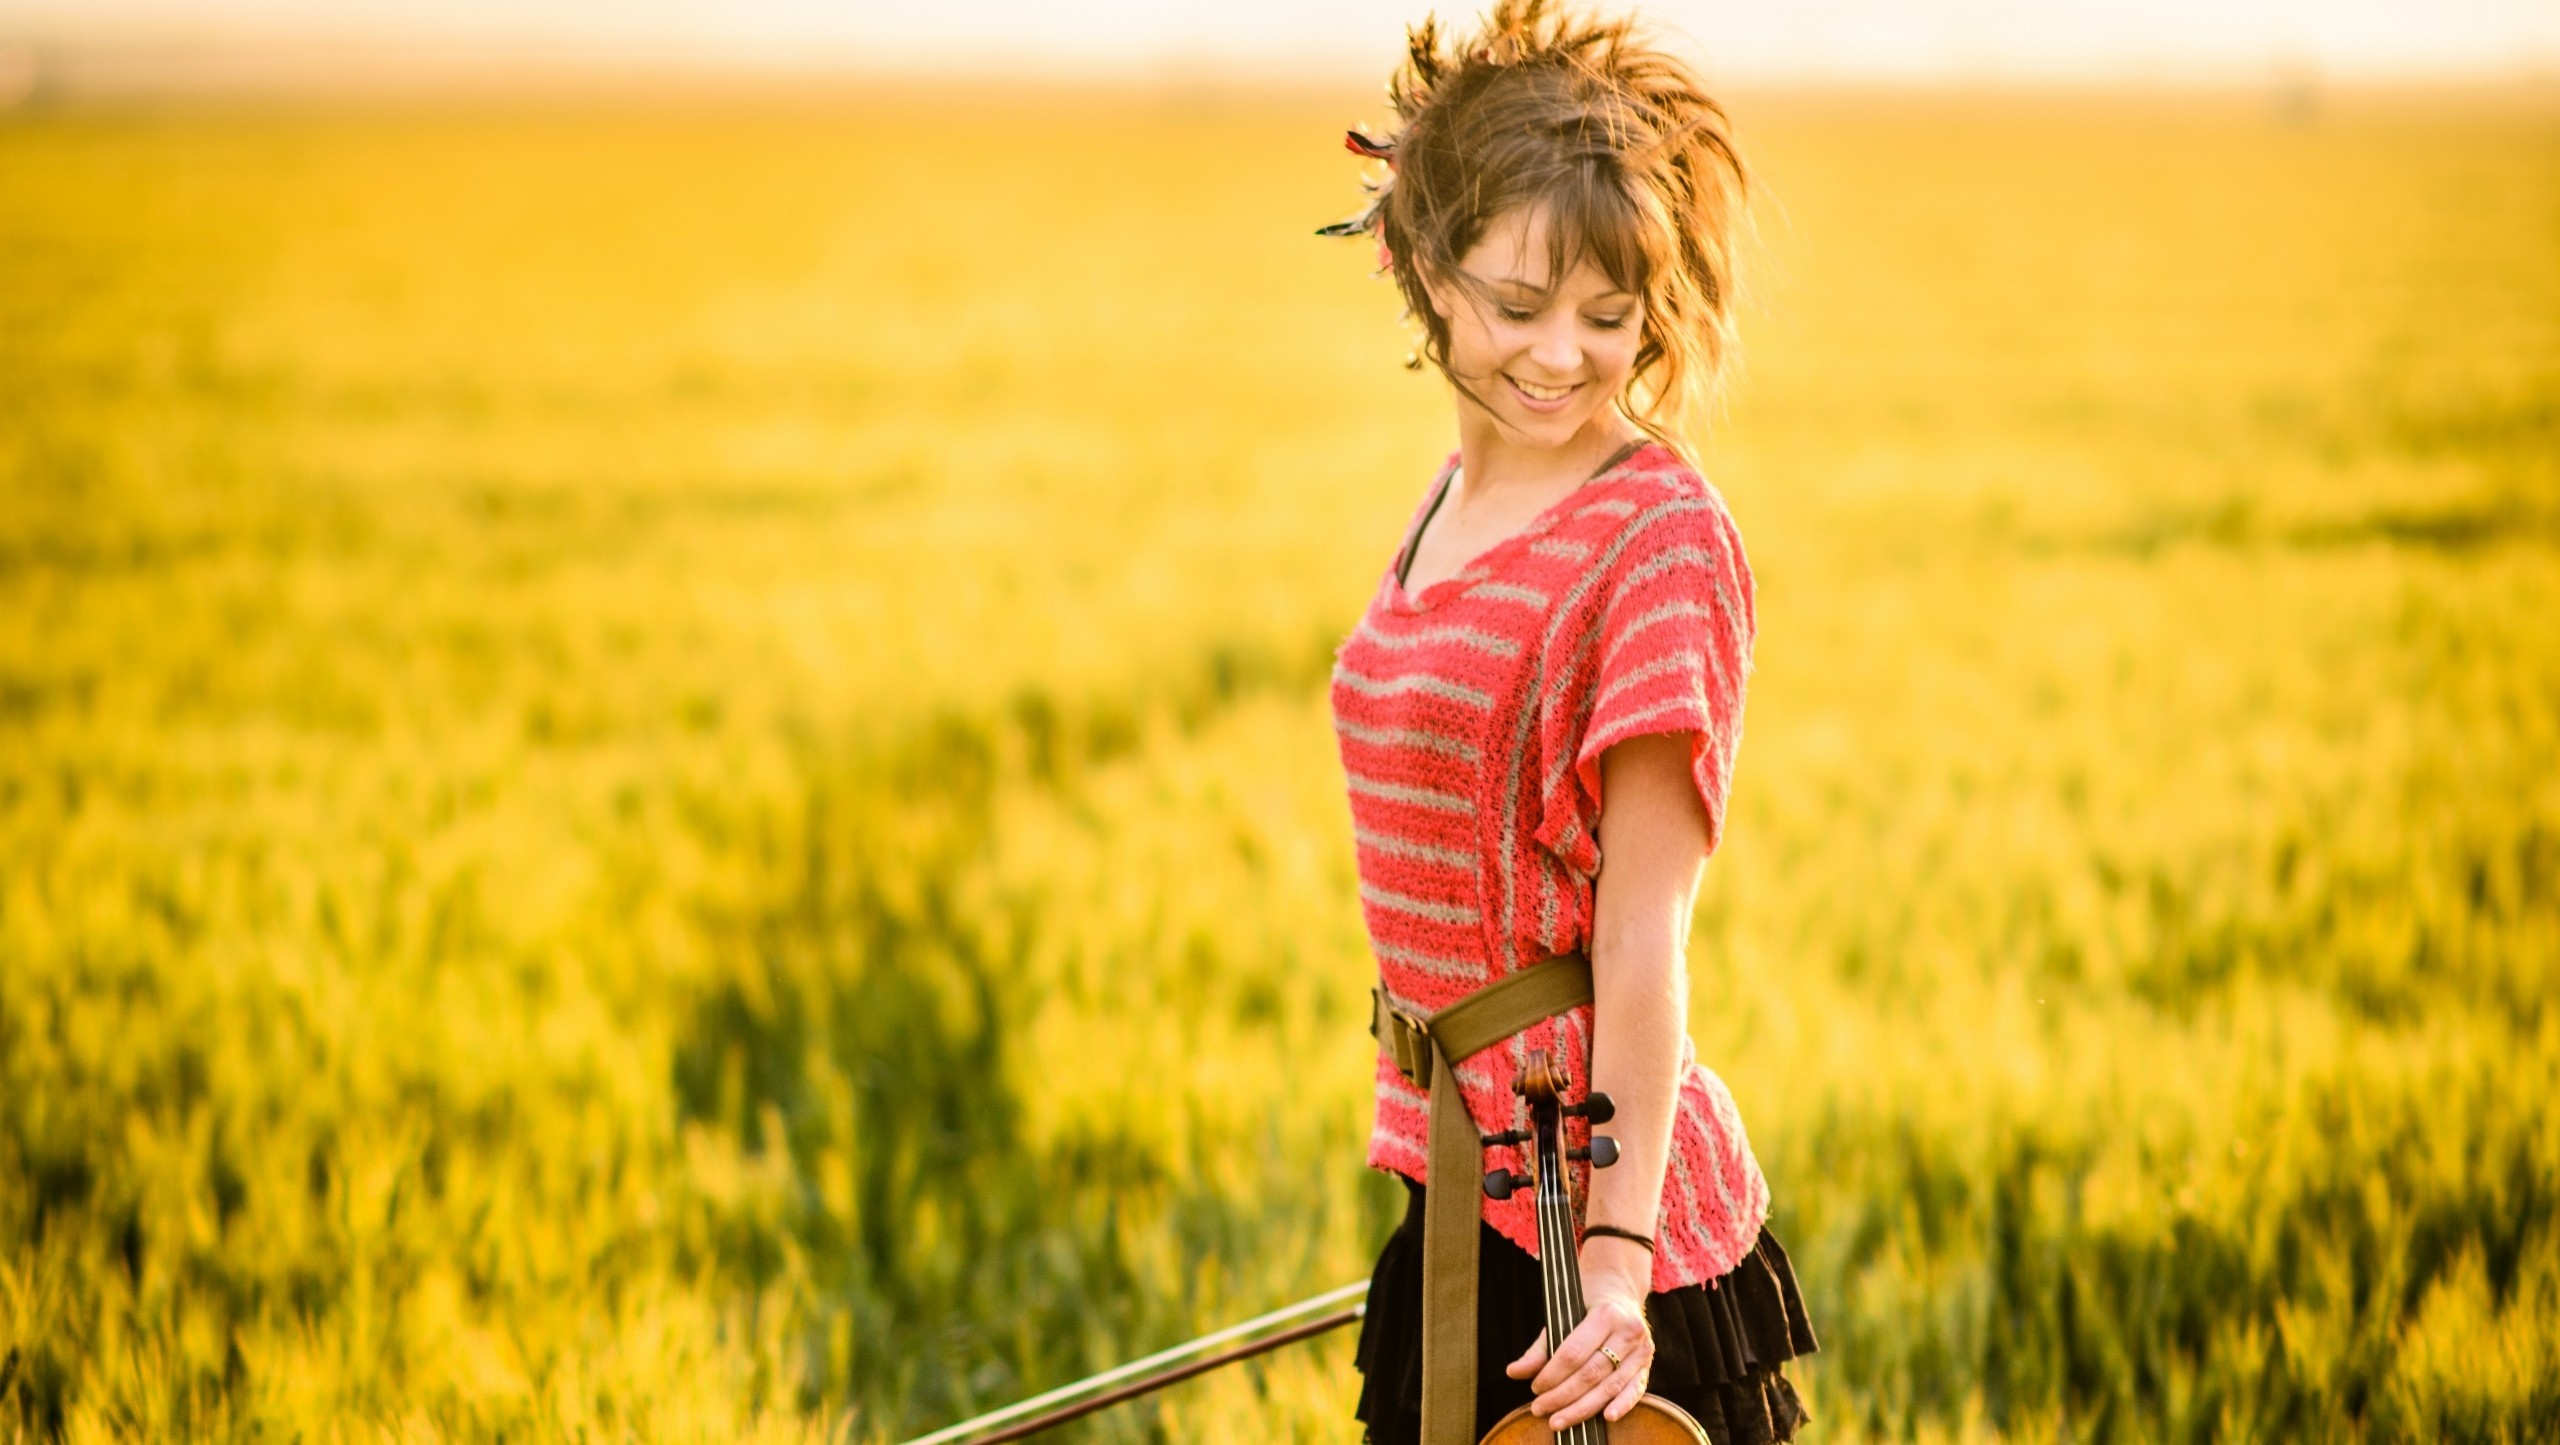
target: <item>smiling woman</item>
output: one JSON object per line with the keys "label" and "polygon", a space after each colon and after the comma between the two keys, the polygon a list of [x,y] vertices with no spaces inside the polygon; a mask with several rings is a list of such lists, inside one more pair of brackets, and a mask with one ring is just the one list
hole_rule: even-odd
{"label": "smiling woman", "polygon": [[[1744,179],[1721,112],[1686,66],[1614,22],[1503,0],[1477,34],[1445,47],[1434,22],[1416,28],[1392,92],[1402,126],[1391,140],[1351,134],[1350,149],[1388,164],[1363,213],[1326,231],[1375,235],[1456,408],[1458,442],[1336,665],[1331,698],[1354,824],[1363,913],[1378,962],[1376,1110],[1368,1161],[1407,1180],[1412,1209],[1379,1258],[1358,1355],[1369,1440],[1467,1445],[1521,1407],[1571,1442],[1651,1421],[1643,1439],[1786,1440],[1806,1417],[1781,1365],[1816,1346],[1789,1263],[1764,1226],[1770,1196],[1729,1092],[1685,1038],[1690,906],[1723,824],[1754,628],[1752,580],[1734,523],[1677,436],[1686,405],[1710,385],[1730,343],[1732,230]],[[1588,1218],[1577,1244],[1505,1185],[1525,1170],[1511,1086],[1533,1055],[1553,1060],[1585,1126],[1615,1121],[1610,1149],[1584,1136],[1582,1156],[1616,1167],[1576,1173]],[[1479,1137],[1496,1168],[1478,1201]]]}
{"label": "smiling woman", "polygon": [[1466,395],[1466,379],[1452,372],[1452,288],[1490,304],[1471,251],[1505,228],[1517,231],[1505,247],[1506,271],[1543,300],[1584,264],[1643,304],[1642,326],[1630,369],[1614,392],[1630,421],[1671,443],[1689,405],[1711,385],[1731,342],[1734,229],[1746,182],[1724,113],[1681,59],[1634,38],[1627,23],[1566,20],[1545,4],[1505,0],[1480,34],[1445,50],[1436,21],[1426,20],[1410,37],[1408,61],[1389,88],[1402,125],[1391,146],[1353,136],[1353,148],[1389,162],[1364,212],[1327,230],[1338,235],[1375,231],[1408,310],[1424,329],[1421,350]]}

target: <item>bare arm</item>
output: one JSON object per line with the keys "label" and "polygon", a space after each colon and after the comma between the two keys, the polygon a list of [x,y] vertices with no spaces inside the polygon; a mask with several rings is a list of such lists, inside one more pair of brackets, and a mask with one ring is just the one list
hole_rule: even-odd
{"label": "bare arm", "polygon": [[[1688,998],[1685,945],[1707,851],[1707,819],[1690,772],[1690,734],[1640,734],[1602,753],[1601,867],[1595,894],[1593,1086],[1617,1105],[1611,1132],[1622,1150],[1616,1167],[1593,1172],[1586,1219],[1653,1236],[1668,1156]],[[1560,1429],[1605,1408],[1614,1421],[1641,1396],[1653,1349],[1642,1315],[1653,1259],[1639,1244],[1603,1236],[1586,1240],[1580,1254],[1588,1314],[1550,1362],[1541,1341],[1508,1370],[1516,1377],[1535,1371],[1536,1409]],[[1623,1361],[1613,1368],[1599,1350],[1606,1343]]]}

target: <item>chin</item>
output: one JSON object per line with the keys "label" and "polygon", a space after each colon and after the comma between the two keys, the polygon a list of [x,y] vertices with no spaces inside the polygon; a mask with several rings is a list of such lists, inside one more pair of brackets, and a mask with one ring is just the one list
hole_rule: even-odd
{"label": "chin", "polygon": [[1594,411],[1575,415],[1523,415],[1516,413],[1506,419],[1515,435],[1521,443],[1548,450],[1559,449],[1571,444],[1597,417]]}

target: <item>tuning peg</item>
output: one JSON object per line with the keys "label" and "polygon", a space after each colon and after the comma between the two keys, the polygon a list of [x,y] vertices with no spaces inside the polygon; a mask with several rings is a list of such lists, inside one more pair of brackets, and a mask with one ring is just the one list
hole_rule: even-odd
{"label": "tuning peg", "polygon": [[1588,1148],[1575,1148],[1568,1150],[1568,1158],[1590,1161],[1595,1168],[1607,1168],[1613,1166],[1620,1157],[1619,1147],[1612,1137],[1594,1135]]}
{"label": "tuning peg", "polygon": [[1605,1125],[1614,1119],[1614,1103],[1608,1094],[1594,1091],[1588,1094],[1581,1103],[1565,1106],[1560,1111],[1565,1114],[1582,1117],[1591,1125]]}
{"label": "tuning peg", "polygon": [[1517,1145],[1527,1143],[1533,1137],[1529,1130],[1515,1129],[1481,1136],[1481,1145],[1486,1148]]}
{"label": "tuning peg", "polygon": [[1533,1181],[1530,1175],[1496,1168],[1485,1175],[1483,1186],[1486,1196],[1496,1200],[1507,1200],[1515,1189],[1529,1186]]}

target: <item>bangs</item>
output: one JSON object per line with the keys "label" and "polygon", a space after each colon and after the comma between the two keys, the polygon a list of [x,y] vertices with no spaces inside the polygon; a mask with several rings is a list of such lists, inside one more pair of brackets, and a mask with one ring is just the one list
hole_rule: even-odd
{"label": "bangs", "polygon": [[1612,173],[1615,168],[1592,159],[1571,165],[1540,193],[1520,198],[1526,204],[1544,209],[1547,215],[1547,286],[1550,291],[1587,260],[1617,288],[1642,298],[1658,264],[1666,259],[1661,223]]}
{"label": "bangs", "polygon": [[1588,261],[1617,289],[1643,299],[1653,278],[1675,258],[1665,218],[1620,180],[1616,167],[1593,155],[1543,156],[1548,164],[1519,166],[1498,193],[1485,197],[1487,208],[1476,224],[1460,232],[1464,246],[1452,246],[1445,275],[1473,291],[1482,286],[1455,264],[1460,254],[1497,226],[1529,226],[1543,216],[1543,289],[1552,292],[1579,266]]}

